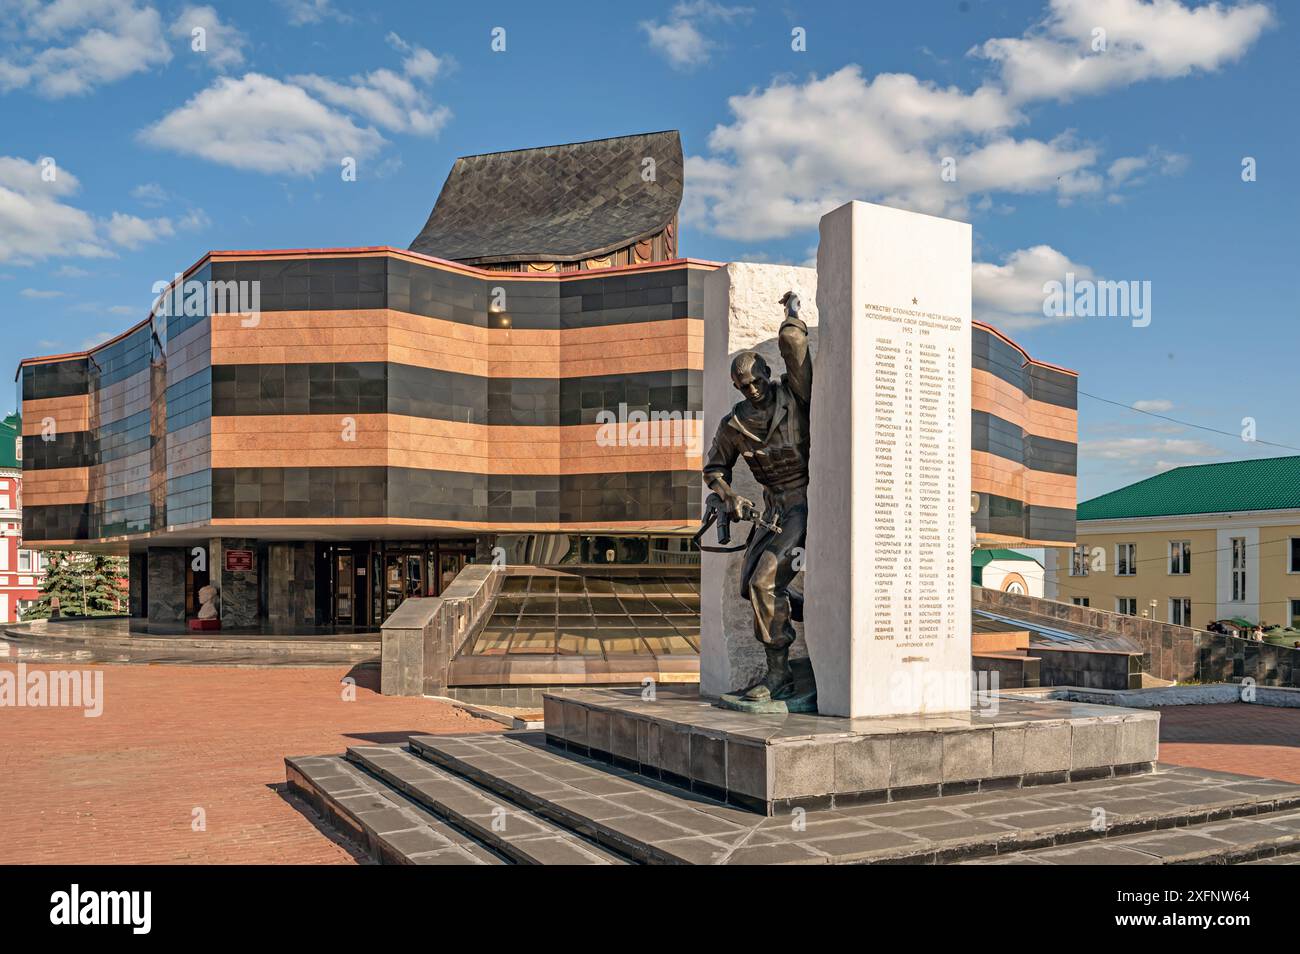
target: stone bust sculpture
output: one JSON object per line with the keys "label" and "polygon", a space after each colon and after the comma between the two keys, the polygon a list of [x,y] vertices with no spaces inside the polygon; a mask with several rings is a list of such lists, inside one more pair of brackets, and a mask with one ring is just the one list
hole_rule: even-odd
{"label": "stone bust sculpture", "polygon": [[732,384],[744,396],[720,422],[702,471],[705,482],[721,499],[731,519],[752,519],[755,514],[747,512],[749,504],[731,489],[733,466],[742,457],[763,490],[762,508],[755,506],[762,523],[779,526],[780,530],[755,524],[746,545],[741,577],[741,596],[749,601],[754,615],[754,638],[764,647],[767,671],[757,683],[737,689],[734,695],[744,702],[759,704],[791,698],[796,692],[796,681],[789,662],[789,649],[796,637],[793,621],[802,620],[802,594],[791,586],[800,564],[806,537],[812,358],[809,350],[807,325],[799,318],[800,299],[792,290],[779,299],[786,312],[778,333],[778,345],[786,371],[775,380],[764,358],[754,351],[744,351],[734,358],[731,368]]}
{"label": "stone bust sculpture", "polygon": [[199,589],[198,598],[201,604],[197,615],[200,620],[215,619],[219,616],[215,603],[218,589],[211,585],[205,585]]}

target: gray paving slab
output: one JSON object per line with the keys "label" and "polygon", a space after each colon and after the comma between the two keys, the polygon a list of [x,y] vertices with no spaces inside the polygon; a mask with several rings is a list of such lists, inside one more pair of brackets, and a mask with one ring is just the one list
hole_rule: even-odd
{"label": "gray paving slab", "polygon": [[[997,798],[985,792],[766,817],[577,755],[546,748],[538,734],[513,733],[502,736],[447,744],[443,737],[414,737],[410,742],[415,753],[509,800],[640,860],[655,863],[871,863],[895,861],[959,862],[973,854],[1003,859],[1020,850],[1021,863],[1105,863],[1150,864],[1195,853],[1238,852],[1255,844],[1283,844],[1300,834],[1300,786],[1247,790],[1251,780],[1226,774],[1181,770],[1152,775],[1035,787]],[[1218,834],[1189,834],[1189,823],[1205,824],[1207,805],[1226,815]],[[1257,812],[1271,809],[1282,801],[1297,807],[1274,815],[1279,824],[1266,826]],[[1095,823],[1098,817],[1125,824],[1113,833]],[[1131,839],[1147,838],[1146,851]]]}
{"label": "gray paving slab", "polygon": [[[397,746],[351,746],[346,758],[419,804],[445,824],[466,831],[469,835],[519,864],[624,864],[625,860],[590,843],[578,835],[449,773]],[[531,775],[530,770],[519,768],[507,759],[492,755],[483,755],[480,759],[494,770],[512,769]],[[464,746],[453,746],[456,751],[490,752],[493,748],[469,749]]]}
{"label": "gray paving slab", "polygon": [[[471,838],[445,824],[340,757],[285,759],[291,779],[298,778],[310,789],[302,794],[323,804],[328,810],[344,816],[356,828],[344,830],[344,834],[355,837],[359,831],[368,844],[360,845],[380,861],[464,865],[504,865],[504,860],[481,846]],[[345,779],[347,786],[321,786],[318,782]]]}

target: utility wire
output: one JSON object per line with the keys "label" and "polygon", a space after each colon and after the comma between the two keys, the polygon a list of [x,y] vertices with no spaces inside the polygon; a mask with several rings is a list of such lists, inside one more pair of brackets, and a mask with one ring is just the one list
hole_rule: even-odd
{"label": "utility wire", "polygon": [[[1079,389],[1077,393],[1095,400],[1186,427],[1194,428],[1232,438],[1236,440],[1242,440],[1241,434],[1221,430],[1211,427],[1177,419],[1161,414],[1134,407],[1134,406],[1099,396]],[[1300,448],[1289,445],[1258,439],[1242,442],[1247,443],[1260,444],[1300,452]]]}

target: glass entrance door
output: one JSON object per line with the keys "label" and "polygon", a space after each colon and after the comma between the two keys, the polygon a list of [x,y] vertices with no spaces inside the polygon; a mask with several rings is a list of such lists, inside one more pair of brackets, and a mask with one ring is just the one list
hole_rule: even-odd
{"label": "glass entrance door", "polygon": [[355,558],[351,552],[341,552],[336,554],[335,579],[335,623],[342,625],[353,625],[358,608],[355,596],[356,581],[355,570]]}
{"label": "glass entrance door", "polygon": [[385,554],[385,566],[384,575],[382,620],[386,620],[391,613],[395,611],[405,597],[404,570],[403,554],[390,552]]}
{"label": "glass entrance door", "polygon": [[[460,572],[468,563],[473,562],[473,551],[468,549],[450,549],[445,546],[440,546],[437,558],[437,579],[431,582],[436,584],[438,594],[444,592]],[[432,564],[430,570],[432,576]]]}

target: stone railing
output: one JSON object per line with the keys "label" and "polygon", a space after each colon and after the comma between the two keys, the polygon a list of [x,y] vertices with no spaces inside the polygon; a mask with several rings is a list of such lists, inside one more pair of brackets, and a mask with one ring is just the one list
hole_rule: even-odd
{"label": "stone railing", "polygon": [[1054,622],[1085,627],[1125,639],[1142,653],[1142,671],[1158,678],[1178,682],[1227,682],[1248,677],[1263,686],[1300,686],[1300,650],[1092,608],[972,586],[972,607],[1050,626]]}
{"label": "stone railing", "polygon": [[382,626],[381,693],[387,695],[441,695],[445,693],[449,664],[493,604],[506,574],[504,568],[486,564],[470,564],[461,571],[439,598],[411,598],[404,601]]}

